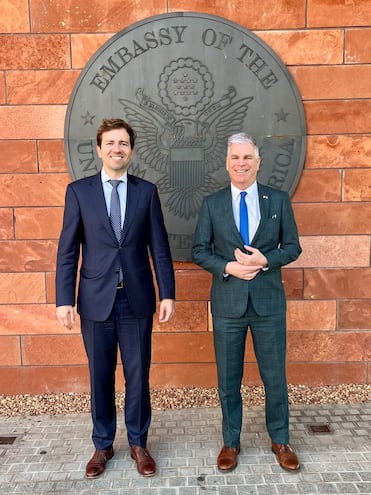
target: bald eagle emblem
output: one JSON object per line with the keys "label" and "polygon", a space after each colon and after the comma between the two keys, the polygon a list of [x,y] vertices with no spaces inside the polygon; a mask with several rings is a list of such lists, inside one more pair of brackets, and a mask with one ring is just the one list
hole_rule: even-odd
{"label": "bald eagle emblem", "polygon": [[218,99],[214,99],[215,87],[212,75],[204,64],[192,57],[175,59],[162,70],[157,85],[160,102],[155,101],[147,95],[144,88],[137,88],[135,102],[122,98],[118,100],[123,107],[126,118],[137,132],[135,149],[143,164],[137,167],[152,168],[158,173],[159,178],[156,182],[160,194],[164,198],[167,209],[175,216],[185,220],[196,217],[204,197],[225,185],[220,171],[225,169],[226,141],[229,135],[242,131],[249,104],[254,97],[237,98],[236,87],[228,86]]}

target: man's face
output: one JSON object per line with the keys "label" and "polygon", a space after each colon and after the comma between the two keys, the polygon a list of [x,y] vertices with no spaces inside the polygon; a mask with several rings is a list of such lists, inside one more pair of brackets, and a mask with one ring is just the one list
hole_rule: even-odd
{"label": "man's face", "polygon": [[251,143],[232,143],[229,148],[229,151],[226,160],[226,168],[229,174],[230,178],[232,184],[241,190],[245,189],[252,185],[256,180],[257,174],[260,164],[260,157],[257,158],[254,147]]}
{"label": "man's face", "polygon": [[112,178],[117,178],[123,175],[127,169],[134,152],[131,146],[128,132],[124,128],[120,128],[105,132],[102,135],[101,147],[97,146],[97,152],[103,163],[103,167],[108,175]]}

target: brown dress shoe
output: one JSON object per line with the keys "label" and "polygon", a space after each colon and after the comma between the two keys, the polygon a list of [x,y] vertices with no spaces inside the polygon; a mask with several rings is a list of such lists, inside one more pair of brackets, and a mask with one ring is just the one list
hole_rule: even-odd
{"label": "brown dress shoe", "polygon": [[279,463],[282,468],[289,471],[298,471],[300,468],[300,464],[298,458],[296,454],[291,447],[290,444],[278,444],[272,443],[272,451],[276,456]]}
{"label": "brown dress shoe", "polygon": [[113,447],[106,450],[96,450],[93,456],[90,460],[87,465],[85,474],[86,478],[96,478],[102,474],[105,470],[106,465],[107,461],[113,457],[114,453]]}
{"label": "brown dress shoe", "polygon": [[139,474],[149,477],[154,475],[156,471],[156,464],[154,460],[150,454],[147,449],[140,446],[131,446],[131,457],[135,460]]}
{"label": "brown dress shoe", "polygon": [[223,446],[221,450],[217,459],[217,465],[219,470],[224,472],[228,472],[233,470],[237,466],[238,460],[237,462],[237,457],[240,451],[240,445],[234,448]]}

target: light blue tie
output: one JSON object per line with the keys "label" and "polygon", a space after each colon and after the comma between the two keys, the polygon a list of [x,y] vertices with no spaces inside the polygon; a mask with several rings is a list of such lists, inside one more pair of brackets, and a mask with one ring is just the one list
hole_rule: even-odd
{"label": "light blue tie", "polygon": [[120,200],[117,188],[122,181],[120,180],[109,180],[110,184],[112,185],[112,189],[110,205],[110,222],[118,242],[120,242],[121,236],[121,215]]}
{"label": "light blue tie", "polygon": [[249,228],[248,211],[246,203],[245,198],[247,194],[244,190],[240,194],[240,232],[243,239],[245,245],[249,245]]}

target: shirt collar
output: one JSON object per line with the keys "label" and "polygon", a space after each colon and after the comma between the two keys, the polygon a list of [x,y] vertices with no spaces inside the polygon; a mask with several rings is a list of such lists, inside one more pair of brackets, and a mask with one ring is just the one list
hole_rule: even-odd
{"label": "shirt collar", "polygon": [[[256,180],[251,186],[246,189],[245,190],[250,197],[252,197],[256,196],[258,192],[257,184]],[[231,190],[232,196],[234,200],[238,200],[242,191],[242,190],[239,189],[231,183]]]}
{"label": "shirt collar", "polygon": [[[108,175],[105,171],[103,167],[101,170],[101,178],[103,183],[107,182],[112,179],[112,178],[108,176]],[[124,183],[127,179],[127,170],[122,176],[117,179],[118,180],[122,180]]]}

